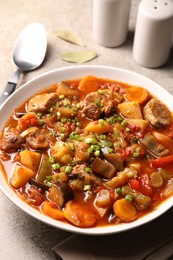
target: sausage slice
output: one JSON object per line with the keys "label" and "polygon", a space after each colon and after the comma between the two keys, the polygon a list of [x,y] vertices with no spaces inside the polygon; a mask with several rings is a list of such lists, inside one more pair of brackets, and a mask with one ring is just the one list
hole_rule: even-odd
{"label": "sausage slice", "polygon": [[170,124],[171,120],[171,115],[168,109],[158,100],[154,98],[148,102],[144,108],[143,112],[144,116],[144,118],[150,122],[151,124],[152,125],[157,127],[166,126]]}

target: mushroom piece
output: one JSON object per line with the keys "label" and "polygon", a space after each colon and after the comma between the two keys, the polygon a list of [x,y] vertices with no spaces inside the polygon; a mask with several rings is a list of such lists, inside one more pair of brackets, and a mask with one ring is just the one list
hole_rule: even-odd
{"label": "mushroom piece", "polygon": [[115,177],[116,169],[113,164],[112,164],[105,160],[103,160],[98,157],[96,157],[93,162],[92,167],[93,168],[91,168],[93,172],[105,178],[109,179],[113,178],[114,175]]}
{"label": "mushroom piece", "polygon": [[171,115],[168,109],[158,100],[154,98],[152,98],[146,105],[143,110],[144,118],[150,122],[151,124],[152,125],[158,127],[162,126],[166,126],[170,124],[171,120]]}
{"label": "mushroom piece", "polygon": [[74,195],[72,190],[68,184],[67,183],[63,183],[59,182],[59,183],[52,185],[52,186],[48,195],[48,198],[52,201],[56,203],[60,208],[63,208],[68,201],[74,198]]}
{"label": "mushroom piece", "polygon": [[117,154],[105,154],[104,156],[107,161],[114,165],[114,167],[118,170],[123,170],[123,158],[121,154],[115,153]]}
{"label": "mushroom piece", "polygon": [[169,150],[162,145],[163,144],[158,143],[152,135],[148,134],[146,134],[143,139],[140,140],[140,143],[148,150],[154,155],[158,157],[161,157],[167,155],[169,152]]}

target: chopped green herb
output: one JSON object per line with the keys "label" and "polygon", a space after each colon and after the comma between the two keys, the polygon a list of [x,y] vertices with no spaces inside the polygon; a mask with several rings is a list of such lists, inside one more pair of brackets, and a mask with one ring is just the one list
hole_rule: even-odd
{"label": "chopped green herb", "polygon": [[133,178],[136,178],[134,179],[138,178],[138,175],[137,174],[134,174]]}
{"label": "chopped green herb", "polygon": [[120,122],[124,120],[122,118],[118,116],[117,119],[117,121],[121,121]]}
{"label": "chopped green herb", "polygon": [[86,172],[90,173],[91,172],[91,168],[90,167],[86,167],[85,170]]}
{"label": "chopped green herb", "polygon": [[130,132],[130,128],[126,127],[125,131],[128,132]]}
{"label": "chopped green herb", "polygon": [[42,113],[37,113],[37,117],[39,117],[39,119],[42,115]]}
{"label": "chopped green herb", "polygon": [[65,127],[61,127],[60,130],[61,132],[65,133],[66,132],[66,128]]}
{"label": "chopped green herb", "polygon": [[55,164],[55,158],[51,156],[49,158],[49,162],[53,164],[54,162]]}
{"label": "chopped green herb", "polygon": [[90,184],[84,185],[83,191],[84,190],[85,191],[91,190],[91,185]]}
{"label": "chopped green herb", "polygon": [[134,152],[133,155],[133,157],[137,158],[138,156],[139,158],[139,152]]}
{"label": "chopped green herb", "polygon": [[99,137],[100,140],[105,140],[106,139],[106,135],[100,134]]}
{"label": "chopped green herb", "polygon": [[114,119],[115,118],[111,117],[106,119],[109,124],[113,124],[114,123]]}
{"label": "chopped green herb", "polygon": [[104,120],[102,119],[100,119],[98,120],[100,125],[103,126],[104,124]]}
{"label": "chopped green herb", "polygon": [[103,106],[100,99],[96,99],[95,102],[96,105],[100,107]]}
{"label": "chopped green herb", "polygon": [[140,151],[140,147],[138,147],[134,150],[139,153]]}
{"label": "chopped green herb", "polygon": [[113,153],[113,149],[109,148],[108,151],[109,154]]}
{"label": "chopped green herb", "polygon": [[127,122],[126,120],[123,120],[121,124],[122,126],[126,126]]}
{"label": "chopped green herb", "polygon": [[93,162],[95,158],[93,157],[90,158],[90,163],[92,163]]}
{"label": "chopped green herb", "polygon": [[103,94],[103,92],[100,88],[98,91],[98,94]]}
{"label": "chopped green herb", "polygon": [[46,178],[48,181],[52,180],[52,176],[46,176]]}
{"label": "chopped green herb", "polygon": [[80,122],[76,122],[77,127],[78,126],[81,126],[81,123]]}
{"label": "chopped green herb", "polygon": [[119,186],[117,189],[116,187],[116,192],[117,194],[121,194],[122,190]]}
{"label": "chopped green herb", "polygon": [[67,119],[65,118],[61,118],[61,122],[64,123],[68,122],[67,121]]}
{"label": "chopped green herb", "polygon": [[77,111],[77,107],[73,107],[72,109],[74,113],[75,112]]}
{"label": "chopped green herb", "polygon": [[76,165],[76,161],[74,160],[73,159],[70,163],[71,166],[75,166]]}
{"label": "chopped green herb", "polygon": [[67,167],[66,165],[65,172],[67,173],[71,173],[72,169],[72,166],[68,165]]}
{"label": "chopped green herb", "polygon": [[75,133],[76,132],[71,132],[69,138],[71,140],[75,140],[82,141],[82,140],[81,136]]}
{"label": "chopped green herb", "polygon": [[64,95],[60,95],[59,98],[62,99],[64,98]]}
{"label": "chopped green herb", "polygon": [[149,154],[147,154],[146,157],[148,159],[150,159],[151,158]]}
{"label": "chopped green herb", "polygon": [[61,132],[60,137],[62,141],[65,137],[65,134],[63,133],[62,134]]}
{"label": "chopped green herb", "polygon": [[39,125],[43,125],[44,123],[45,122],[41,119],[38,120]]}
{"label": "chopped green herb", "polygon": [[91,145],[87,150],[87,151],[89,154],[93,152],[94,150],[94,145]]}
{"label": "chopped green herb", "polygon": [[61,114],[59,111],[56,113],[58,118],[62,115]]}
{"label": "chopped green herb", "polygon": [[129,194],[128,193],[125,197],[126,200],[130,202],[133,200],[133,196]]}
{"label": "chopped green herb", "polygon": [[89,137],[85,139],[85,142],[88,144],[96,144],[97,142],[96,138],[94,137]]}
{"label": "chopped green herb", "polygon": [[66,99],[64,100],[63,101],[63,105],[66,106],[70,104],[68,100]]}
{"label": "chopped green herb", "polygon": [[50,187],[52,186],[52,182],[48,181],[49,180],[44,180],[44,184]]}
{"label": "chopped green herb", "polygon": [[55,171],[60,169],[61,165],[59,163],[56,163],[52,164],[53,171],[54,169]]}
{"label": "chopped green herb", "polygon": [[73,152],[75,149],[75,147],[73,143],[70,143],[70,148]]}
{"label": "chopped green herb", "polygon": [[95,157],[96,156],[100,156],[100,150],[98,150],[94,152]]}

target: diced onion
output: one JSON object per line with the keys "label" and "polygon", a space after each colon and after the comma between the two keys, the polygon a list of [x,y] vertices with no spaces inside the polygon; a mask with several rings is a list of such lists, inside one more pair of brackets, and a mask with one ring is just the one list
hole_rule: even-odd
{"label": "diced onion", "polygon": [[173,178],[171,178],[167,184],[162,194],[164,196],[169,197],[173,192]]}
{"label": "diced onion", "polygon": [[24,137],[30,133],[38,129],[38,127],[31,127],[27,129],[20,134],[22,138],[23,137]]}

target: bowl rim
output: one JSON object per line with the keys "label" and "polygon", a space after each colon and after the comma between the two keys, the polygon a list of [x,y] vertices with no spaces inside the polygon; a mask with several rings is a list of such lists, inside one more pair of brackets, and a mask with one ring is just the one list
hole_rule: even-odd
{"label": "bowl rim", "polygon": [[[117,74],[121,80],[117,80],[134,86],[133,82],[138,81],[142,83],[139,85],[145,88],[153,95],[156,96],[160,99],[162,98],[163,102],[168,106],[171,111],[173,111],[173,98],[170,93],[158,84],[150,79],[136,72],[130,70],[108,66],[98,65],[78,65],[76,66],[70,66],[54,69],[41,74],[25,83],[18,89],[1,105],[0,110],[0,115],[2,119],[3,123],[2,122],[0,132],[9,117],[12,111],[11,109],[14,105],[18,106],[34,94],[48,86],[59,81],[58,77],[59,78],[63,78],[67,80],[80,78],[85,75],[92,75],[97,76],[103,78],[109,78],[117,81],[116,74]],[[20,199],[8,184],[2,173],[0,176],[0,189],[6,196],[11,201],[25,212],[38,220],[56,228],[58,228],[68,232],[77,233],[85,235],[105,235],[118,233],[127,231],[131,229],[136,228],[152,221],[163,214],[170,209],[173,204],[173,196],[163,202],[158,208],[133,222],[116,225],[112,225],[100,227],[86,228],[80,228],[67,223],[61,221],[55,220],[41,213]],[[27,87],[30,87],[29,91],[25,91]],[[8,115],[6,115],[6,111],[10,111]],[[37,87],[35,91],[35,84]],[[58,79],[55,81],[56,77]],[[48,84],[46,83],[51,82]]]}

